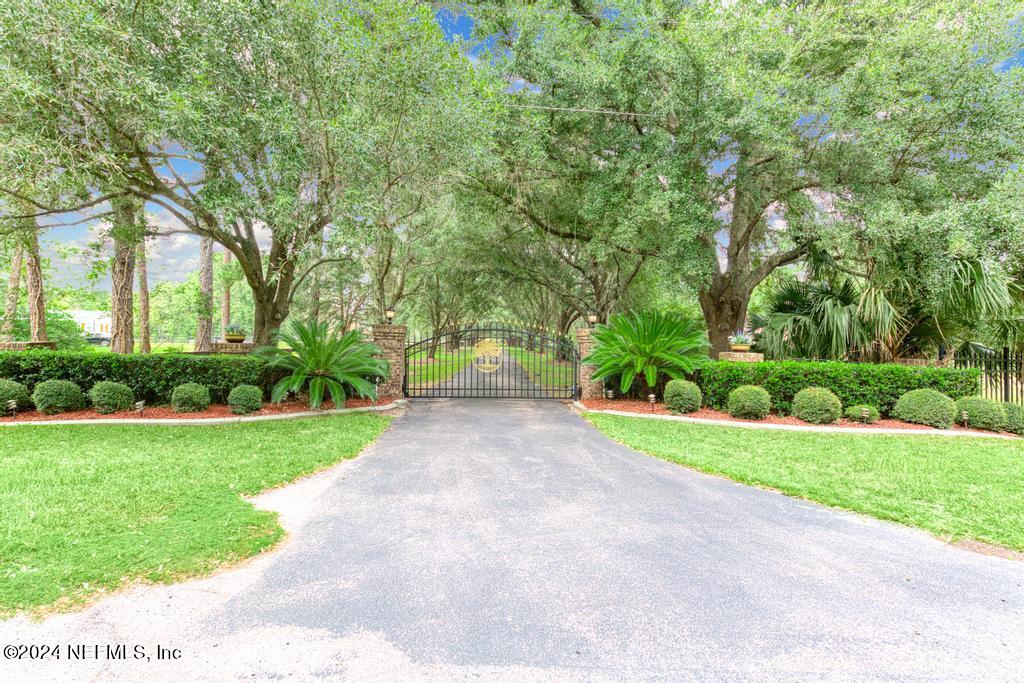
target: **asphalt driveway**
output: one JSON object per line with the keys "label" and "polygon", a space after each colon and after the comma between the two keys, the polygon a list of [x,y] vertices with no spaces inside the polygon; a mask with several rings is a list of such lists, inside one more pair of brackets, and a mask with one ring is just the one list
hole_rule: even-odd
{"label": "asphalt driveway", "polygon": [[235,678],[599,680],[762,679],[1024,679],[1024,564],[949,547],[926,534],[697,473],[614,445],[559,403],[515,401],[419,401],[369,451],[315,481],[279,492],[303,512],[282,516],[292,535],[282,548],[243,566],[204,580],[168,587],[141,587],[79,612],[31,625],[22,619],[0,623],[4,642],[111,641],[180,648],[181,657],[170,661],[0,664],[0,672],[34,677]]}

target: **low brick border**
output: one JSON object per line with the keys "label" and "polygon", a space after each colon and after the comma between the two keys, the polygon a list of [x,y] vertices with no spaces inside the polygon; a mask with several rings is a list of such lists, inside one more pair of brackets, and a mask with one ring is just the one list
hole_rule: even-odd
{"label": "low brick border", "polygon": [[749,422],[690,417],[679,415],[648,414],[614,410],[591,410],[582,403],[574,400],[573,407],[581,412],[663,420],[698,424],[753,429],[810,432],[837,434],[900,435],[971,437],[994,438],[1015,441],[1016,437],[990,432],[961,430],[878,428],[862,427],[852,428],[834,427],[823,425],[796,425]]}
{"label": "low brick border", "polygon": [[34,425],[95,425],[99,424],[126,425],[171,425],[188,426],[215,425],[270,421],[365,412],[384,412],[408,405],[407,399],[397,399],[386,405],[298,412],[263,416],[243,416],[233,417],[177,419],[157,418],[78,419],[74,420],[45,420],[18,422],[1,422],[0,427],[14,427]]}

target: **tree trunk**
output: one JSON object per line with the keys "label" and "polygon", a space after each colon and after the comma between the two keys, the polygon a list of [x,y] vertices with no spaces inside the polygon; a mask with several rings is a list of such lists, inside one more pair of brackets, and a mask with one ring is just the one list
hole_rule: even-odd
{"label": "tree trunk", "polygon": [[[227,329],[231,324],[231,282],[225,278],[223,285],[223,291],[221,303],[221,335],[223,339],[227,333]],[[231,263],[232,256],[231,251],[225,250],[223,257],[223,265],[227,266]]]}
{"label": "tree trunk", "polygon": [[43,279],[42,268],[39,250],[38,231],[33,221],[25,236],[25,276],[28,301],[31,341],[47,341],[45,309],[45,296],[43,286]]}
{"label": "tree trunk", "polygon": [[136,245],[132,242],[115,237],[115,247],[112,271],[111,304],[111,335],[110,350],[115,353],[134,353],[133,291],[136,250]]}
{"label": "tree trunk", "polygon": [[700,292],[699,299],[708,329],[709,340],[711,344],[711,357],[716,360],[719,353],[730,350],[729,336],[735,332],[742,329],[745,323],[751,291],[740,291],[735,288],[722,288],[713,285],[708,291]]}
{"label": "tree trunk", "polygon": [[11,341],[13,337],[13,331],[17,310],[17,305],[19,297],[23,255],[23,248],[20,243],[15,245],[11,257],[11,263],[5,300],[4,315],[0,331],[0,341]]}
{"label": "tree trunk", "polygon": [[143,238],[138,245],[137,250],[136,262],[138,282],[139,316],[139,331],[140,353],[147,354],[151,352],[150,318],[150,308],[145,241]]}
{"label": "tree trunk", "polygon": [[213,286],[213,258],[212,254],[213,242],[211,238],[203,237],[200,243],[200,274],[199,278],[200,290],[200,307],[194,347],[195,352],[207,352],[211,351],[212,335]]}

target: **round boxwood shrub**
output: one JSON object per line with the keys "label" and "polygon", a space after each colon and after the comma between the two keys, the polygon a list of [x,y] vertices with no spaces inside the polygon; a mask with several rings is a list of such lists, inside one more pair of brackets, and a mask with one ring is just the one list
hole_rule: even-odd
{"label": "round boxwood shrub", "polygon": [[868,405],[858,405],[847,408],[844,414],[847,419],[868,424],[872,424],[876,422],[880,419],[880,412],[877,407]]}
{"label": "round boxwood shrub", "polygon": [[85,396],[77,384],[67,380],[46,380],[36,385],[32,399],[38,411],[48,415],[84,409],[86,403]]}
{"label": "round boxwood shrub", "polygon": [[233,414],[249,414],[261,409],[263,404],[263,394],[261,389],[253,385],[243,384],[235,387],[229,392],[228,401]]}
{"label": "round boxwood shrub", "polygon": [[8,379],[0,379],[0,412],[5,414],[9,412],[8,407],[8,401],[15,400],[17,411],[23,411],[31,409],[33,405],[28,389],[22,384]]}
{"label": "round boxwood shrub", "polygon": [[1007,412],[1002,403],[981,397],[966,397],[956,401],[957,421],[963,420],[965,413],[967,426],[976,429],[994,431],[1002,431],[1006,429],[1007,423]]}
{"label": "round boxwood shrub", "polygon": [[107,414],[129,409],[133,407],[135,399],[131,388],[121,383],[108,381],[102,381],[95,384],[89,391],[89,397],[98,413]]}
{"label": "round boxwood shrub", "polygon": [[694,412],[700,409],[702,404],[702,394],[698,386],[694,382],[678,379],[668,381],[664,390],[664,403],[669,410],[674,413],[687,413]]}
{"label": "round boxwood shrub", "polygon": [[842,403],[834,393],[828,389],[819,387],[809,387],[799,391],[794,397],[792,404],[793,415],[802,420],[814,424],[830,424],[836,422],[842,414]]}
{"label": "round boxwood shrub", "polygon": [[1007,415],[1006,430],[1014,434],[1020,435],[1024,436],[1024,406],[1016,404],[1007,403],[1003,405]]}
{"label": "round boxwood shrub", "polygon": [[175,412],[201,412],[206,410],[210,404],[210,394],[209,390],[206,386],[194,383],[187,383],[178,386],[173,390],[171,400],[172,406]]}
{"label": "round boxwood shrub", "polygon": [[750,385],[744,385],[732,390],[728,396],[727,407],[728,413],[734,417],[746,419],[762,419],[767,416],[771,408],[771,399],[769,393],[761,387]]}
{"label": "round boxwood shrub", "polygon": [[903,394],[897,402],[892,413],[895,417],[906,422],[927,425],[940,428],[948,428],[952,426],[957,416],[957,410],[955,402],[944,394],[932,389],[918,389]]}

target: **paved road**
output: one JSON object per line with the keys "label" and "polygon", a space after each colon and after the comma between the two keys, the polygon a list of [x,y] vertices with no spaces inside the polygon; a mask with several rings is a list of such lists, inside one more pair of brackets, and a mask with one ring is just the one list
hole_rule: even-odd
{"label": "paved road", "polygon": [[286,526],[305,519],[284,547],[254,562],[208,579],[170,587],[145,587],[104,601],[86,611],[29,625],[22,621],[0,624],[0,639],[158,642],[182,648],[182,659],[171,662],[88,664],[92,669],[51,662],[33,674],[89,670],[102,676],[308,679],[707,680],[1024,679],[1024,564],[949,547],[923,533],[700,474],[614,445],[557,402],[419,401],[367,453],[317,480],[283,490]]}

